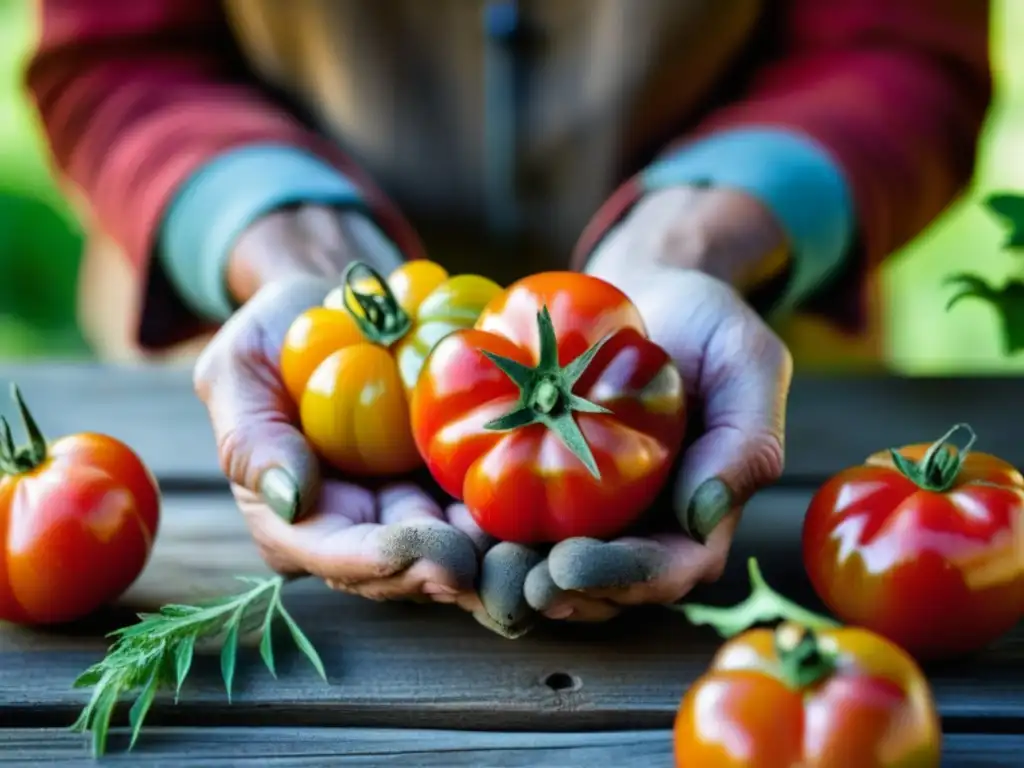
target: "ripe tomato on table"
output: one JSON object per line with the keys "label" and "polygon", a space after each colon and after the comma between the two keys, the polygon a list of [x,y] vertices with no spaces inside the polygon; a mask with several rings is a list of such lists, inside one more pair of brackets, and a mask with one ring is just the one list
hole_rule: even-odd
{"label": "ripe tomato on table", "polygon": [[[844,621],[871,629],[898,643],[920,660],[946,658],[978,650],[1010,630],[1024,615],[1024,479],[1016,468],[995,456],[970,451],[975,437],[966,425],[958,425],[932,445],[919,444],[874,454],[862,465],[843,470],[823,485],[812,499],[803,526],[803,560],[813,586],[826,605]],[[949,440],[962,428],[972,435],[966,447],[959,451]]]}
{"label": "ripe tomato on table", "polygon": [[29,446],[16,449],[7,419],[0,421],[0,541],[0,619],[23,624],[48,624],[72,621],[85,616],[121,595],[137,578],[147,562],[158,529],[160,504],[158,483],[141,460],[128,446],[109,436],[93,433],[80,433],[63,437],[48,445],[16,387],[11,388],[29,438]]}
{"label": "ripe tomato on table", "polygon": [[302,432],[321,456],[337,469],[362,476],[380,476],[406,473],[423,464],[410,432],[408,392],[416,383],[425,358],[438,340],[455,329],[471,326],[487,302],[502,290],[495,282],[477,275],[450,276],[439,264],[425,260],[412,260],[401,265],[385,279],[365,263],[353,262],[346,271],[340,286],[327,296],[322,306],[311,308],[294,320],[285,337],[280,360],[281,375],[287,390],[298,406]]}
{"label": "ripe tomato on table", "polygon": [[[915,661],[901,647],[864,628],[844,627],[801,608],[767,587],[753,558],[749,563],[753,592],[745,602],[731,609],[686,604],[682,609],[692,623],[713,625],[728,640],[716,653],[706,673],[692,685],[681,702],[674,725],[675,768],[939,768],[942,738],[940,721],[928,683]],[[783,619],[777,627],[748,629],[752,624]]]}
{"label": "ripe tomato on table", "polygon": [[451,495],[463,501],[482,529],[501,540],[530,544],[581,536],[601,538],[618,535],[644,511],[658,494],[680,449],[685,427],[684,393],[680,374],[667,353],[649,339],[638,310],[621,291],[598,278],[579,273],[551,272],[532,275],[510,286],[483,310],[473,329],[458,330],[439,342],[427,360],[412,399],[412,424],[417,445],[435,479]]}

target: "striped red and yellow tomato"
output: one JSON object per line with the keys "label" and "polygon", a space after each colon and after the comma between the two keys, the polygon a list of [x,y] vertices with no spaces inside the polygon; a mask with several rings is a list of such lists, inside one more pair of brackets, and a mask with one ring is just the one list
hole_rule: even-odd
{"label": "striped red and yellow tomato", "polygon": [[685,426],[685,401],[680,373],[666,352],[649,339],[639,311],[621,291],[598,278],[579,273],[549,272],[523,278],[498,296],[483,310],[473,329],[455,331],[434,347],[412,397],[412,423],[416,442],[434,477],[447,492],[462,500],[483,530],[502,540],[524,543],[552,542],[575,536],[609,537],[618,534],[647,509],[660,490],[680,448]]}
{"label": "striped red and yellow tomato", "polygon": [[287,390],[299,408],[301,427],[309,442],[327,462],[343,472],[361,476],[387,476],[411,471],[422,464],[410,429],[408,392],[414,387],[425,359],[437,341],[453,331],[473,325],[483,307],[502,290],[495,282],[477,275],[449,275],[439,264],[426,260],[413,260],[400,265],[385,280],[364,263],[352,263],[339,287],[327,296],[322,306],[311,308],[294,320],[285,337],[279,367]]}

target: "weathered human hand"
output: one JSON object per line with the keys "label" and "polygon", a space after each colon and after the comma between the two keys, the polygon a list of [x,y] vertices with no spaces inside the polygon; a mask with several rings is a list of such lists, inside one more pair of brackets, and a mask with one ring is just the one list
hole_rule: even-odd
{"label": "weathered human hand", "polygon": [[[608,236],[586,270],[619,286],[637,305],[653,339],[671,355],[683,377],[690,413],[703,430],[686,450],[670,496],[674,516],[665,516],[659,529],[606,542],[579,537],[558,543],[546,553],[507,543],[488,551],[482,571],[503,575],[481,580],[481,596],[490,613],[538,610],[550,618],[595,621],[611,618],[627,605],[676,602],[700,582],[716,580],[722,573],[743,506],[753,493],[778,478],[783,468],[785,407],[793,368],[788,349],[726,280],[756,273],[751,256],[773,253],[779,243],[779,232],[744,200],[721,194],[709,202],[702,190],[670,190],[647,199]],[[489,568],[487,561],[498,553],[507,561],[528,564],[521,594],[516,591],[520,570]]]}
{"label": "weathered human hand", "polygon": [[472,610],[479,605],[475,590],[479,556],[473,528],[459,506],[447,511],[415,482],[405,481],[377,487],[323,473],[320,462],[297,427],[297,413],[278,373],[278,359],[288,325],[303,311],[322,302],[348,260],[358,258],[386,271],[399,263],[396,255],[386,251],[386,241],[368,230],[360,215],[309,206],[275,213],[253,225],[239,241],[228,272],[234,293],[244,304],[219,331],[197,361],[194,374],[195,389],[209,413],[223,470],[264,561],[279,573],[317,575],[333,588],[377,600],[416,598],[459,603]]}

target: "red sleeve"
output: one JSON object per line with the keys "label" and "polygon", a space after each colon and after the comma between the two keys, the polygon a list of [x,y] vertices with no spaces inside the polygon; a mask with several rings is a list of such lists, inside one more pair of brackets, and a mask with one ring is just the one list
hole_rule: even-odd
{"label": "red sleeve", "polygon": [[267,94],[247,72],[227,25],[220,3],[210,0],[41,0],[41,38],[27,70],[27,84],[39,112],[58,172],[74,196],[83,196],[96,223],[124,248],[139,280],[139,341],[146,348],[179,342],[205,329],[185,308],[156,264],[149,261],[162,215],[177,188],[200,166],[224,150],[250,143],[276,142],[308,150],[329,161],[361,186],[387,232],[406,252],[419,250],[414,235],[382,196],[330,141],[311,131]]}
{"label": "red sleeve", "polygon": [[[846,273],[836,279],[836,293],[815,303],[831,307],[836,320],[855,322],[863,318],[865,280],[875,265],[924,230],[963,189],[972,175],[978,138],[990,102],[992,89],[988,54],[989,0],[787,0],[777,3],[774,34],[749,79],[742,97],[711,112],[697,127],[668,150],[715,131],[753,125],[783,127],[812,138],[832,155],[850,183],[857,214],[859,247]],[[599,212],[578,245],[577,258],[588,252],[608,227],[625,213],[642,191],[635,178],[618,190]]]}

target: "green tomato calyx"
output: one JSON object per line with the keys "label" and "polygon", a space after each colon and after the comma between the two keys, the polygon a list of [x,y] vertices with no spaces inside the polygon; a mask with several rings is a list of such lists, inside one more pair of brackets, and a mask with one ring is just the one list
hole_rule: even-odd
{"label": "green tomato calyx", "polygon": [[567,448],[583,463],[594,478],[600,479],[601,475],[592,452],[572,413],[609,414],[610,410],[575,394],[571,391],[602,347],[615,334],[608,334],[564,367],[559,364],[557,337],[549,310],[545,305],[537,314],[539,337],[539,362],[532,368],[518,361],[484,350],[480,350],[520,389],[520,399],[516,406],[506,414],[485,424],[486,430],[507,431],[534,424],[542,424],[555,433]]}
{"label": "green tomato calyx", "polygon": [[837,669],[837,660],[835,654],[827,652],[822,648],[817,635],[814,630],[802,625],[786,623],[776,628],[774,636],[774,646],[779,665],[780,677],[793,689],[800,690],[814,685],[832,674]]}
{"label": "green tomato calyx", "polygon": [[11,395],[17,406],[22,423],[29,439],[28,446],[19,447],[15,445],[10,425],[6,417],[0,417],[0,473],[14,475],[29,472],[44,462],[47,457],[47,442],[38,425],[25,403],[16,384],[11,384]]}
{"label": "green tomato calyx", "polygon": [[752,557],[748,559],[748,572],[751,585],[751,594],[737,605],[725,608],[698,604],[675,604],[666,606],[673,610],[681,611],[693,625],[710,625],[723,638],[731,638],[757,625],[772,622],[784,622],[777,627],[775,634],[775,647],[779,662],[780,676],[794,688],[806,687],[830,674],[835,669],[835,660],[821,648],[815,632],[840,627],[838,622],[810,611],[772,589],[764,579],[756,559]]}
{"label": "green tomato calyx", "polygon": [[[956,483],[964,463],[977,437],[969,425],[961,423],[955,425],[933,444],[929,448],[920,461],[916,462],[904,456],[895,449],[890,449],[890,454],[897,469],[924,490],[941,493],[950,490]],[[968,438],[964,447],[959,450],[950,440],[958,430],[966,430]]]}
{"label": "green tomato calyx", "polygon": [[[412,325],[412,320],[400,305],[385,278],[368,264],[358,261],[352,261],[347,267],[342,278],[342,303],[364,336],[370,341],[384,347],[388,347],[400,340],[408,333]],[[369,278],[380,291],[366,291],[360,289],[361,278]],[[353,299],[357,307],[352,306]]]}

